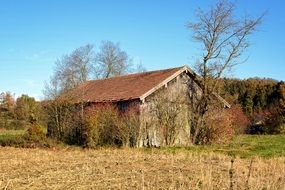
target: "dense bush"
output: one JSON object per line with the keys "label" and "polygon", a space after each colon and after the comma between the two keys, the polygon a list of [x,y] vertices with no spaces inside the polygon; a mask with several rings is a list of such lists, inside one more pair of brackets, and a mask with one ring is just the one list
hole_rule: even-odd
{"label": "dense bush", "polygon": [[272,108],[267,114],[265,119],[264,126],[264,132],[267,134],[285,134],[284,128],[285,122],[285,115],[284,113],[280,113],[281,110],[277,108]]}
{"label": "dense bush", "polygon": [[140,119],[138,114],[137,111],[130,109],[131,110],[127,110],[124,114],[121,115],[120,124],[118,128],[119,136],[124,146],[134,147],[138,145],[140,129]]}
{"label": "dense bush", "polygon": [[83,115],[79,114],[74,114],[73,120],[73,124],[66,130],[64,140],[69,144],[75,144],[80,145],[86,147],[109,146],[136,146],[137,142],[138,134],[139,130],[139,118],[136,112],[130,111],[126,111],[123,113],[119,113],[117,109],[112,106],[108,105],[101,106],[91,107],[85,110]]}
{"label": "dense bush", "polygon": [[32,125],[28,128],[26,133],[25,136],[28,139],[37,140],[41,140],[46,138],[46,135],[43,129],[43,127],[38,124],[34,124]]}
{"label": "dense bush", "polygon": [[21,130],[27,128],[29,125],[30,124],[25,122],[25,121],[10,119],[5,118],[1,117],[0,118],[0,128],[10,130]]}
{"label": "dense bush", "polygon": [[21,130],[26,129],[29,125],[30,124],[24,121],[18,120],[13,120],[8,124],[10,125],[6,126],[6,129],[11,130]]}
{"label": "dense bush", "polygon": [[105,145],[111,145],[122,144],[122,142],[119,135],[119,126],[120,124],[119,119],[119,115],[116,109],[110,106],[104,106],[91,109],[88,110],[84,119],[84,123],[82,132],[84,143],[84,145],[93,147],[91,146]]}
{"label": "dense bush", "polygon": [[206,115],[204,127],[201,131],[198,138],[201,145],[202,144],[216,144],[223,143],[232,139],[234,135],[233,117],[232,116],[227,110],[222,109],[216,110],[216,109],[208,112],[208,114]]}
{"label": "dense bush", "polygon": [[69,133],[70,131],[77,122],[76,117],[77,119],[77,115],[78,110],[77,110],[75,105],[70,103],[71,102],[54,100],[54,101],[47,102],[45,106],[45,111],[47,115],[47,122],[46,120],[47,126],[47,135],[48,137],[60,140],[64,140],[66,137],[66,133]]}
{"label": "dense bush", "polygon": [[229,109],[227,109],[227,111],[230,115],[228,116],[230,116],[232,120],[232,124],[235,134],[242,134],[246,133],[247,130],[250,124],[250,120],[248,116],[243,112],[241,107],[242,106],[233,104],[231,108]]}

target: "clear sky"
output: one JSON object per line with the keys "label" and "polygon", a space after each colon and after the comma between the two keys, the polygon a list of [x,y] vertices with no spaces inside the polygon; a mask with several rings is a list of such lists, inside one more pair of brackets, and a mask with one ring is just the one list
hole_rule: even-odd
{"label": "clear sky", "polygon": [[[44,81],[48,80],[53,71],[54,63],[56,59],[87,43],[93,43],[97,49],[103,39],[120,43],[121,49],[125,50],[133,59],[135,63],[140,62],[149,70],[181,66],[186,64],[190,66],[194,63],[199,52],[190,38],[190,33],[185,26],[188,20],[194,20],[194,12],[197,7],[205,8],[216,1],[179,0],[77,0],[0,0],[0,92],[9,91],[18,95],[25,93],[38,98],[42,98],[42,92]],[[247,13],[256,16],[267,10],[269,11],[261,27],[261,31],[252,37],[252,45],[246,54],[250,56],[247,62],[239,66],[233,71],[232,76],[240,78],[257,77],[267,77],[285,81],[285,64],[284,60],[285,42],[285,0],[236,0],[239,14]]]}

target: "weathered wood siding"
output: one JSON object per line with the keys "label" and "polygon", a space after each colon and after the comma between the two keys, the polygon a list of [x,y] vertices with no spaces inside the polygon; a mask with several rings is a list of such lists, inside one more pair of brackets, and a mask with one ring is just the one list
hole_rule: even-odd
{"label": "weathered wood siding", "polygon": [[174,146],[189,146],[190,142],[190,137],[189,139],[190,131],[190,126],[188,122],[189,115],[188,110],[190,100],[188,84],[195,86],[194,88],[198,89],[198,85],[190,78],[191,77],[184,72],[183,73],[168,83],[158,90],[153,94],[147,97],[143,103],[141,103],[140,111],[141,115],[141,129],[140,141],[138,146],[154,146],[156,147],[165,146],[166,144],[164,137],[163,132],[158,124],[155,112],[155,105],[161,96],[167,96],[169,101],[173,103],[172,105],[179,106],[179,110],[175,125],[176,125],[177,129],[175,134],[174,141],[171,145]]}

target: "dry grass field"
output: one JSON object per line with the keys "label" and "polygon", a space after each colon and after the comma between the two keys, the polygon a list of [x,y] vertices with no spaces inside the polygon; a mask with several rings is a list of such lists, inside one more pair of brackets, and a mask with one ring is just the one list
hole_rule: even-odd
{"label": "dry grass field", "polygon": [[247,158],[245,159],[235,158],[231,170],[231,157],[217,153],[210,153],[183,151],[172,153],[169,151],[155,149],[111,149],[85,150],[77,148],[35,149],[30,149],[6,147],[0,147],[0,189],[229,189],[232,181],[233,189],[285,189],[285,157],[273,158]]}

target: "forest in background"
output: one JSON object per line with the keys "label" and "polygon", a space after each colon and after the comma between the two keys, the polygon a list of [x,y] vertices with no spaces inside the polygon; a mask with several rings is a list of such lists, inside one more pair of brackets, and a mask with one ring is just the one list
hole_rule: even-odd
{"label": "forest in background", "polygon": [[[228,101],[233,105],[237,105],[241,107],[243,111],[250,121],[249,126],[253,127],[252,131],[247,131],[253,133],[270,133],[268,134],[284,133],[285,113],[285,85],[283,81],[277,81],[273,79],[252,78],[243,80],[239,79],[230,79],[226,78],[222,80],[222,86],[220,89],[220,94]],[[253,128],[257,126],[257,129]]]}

